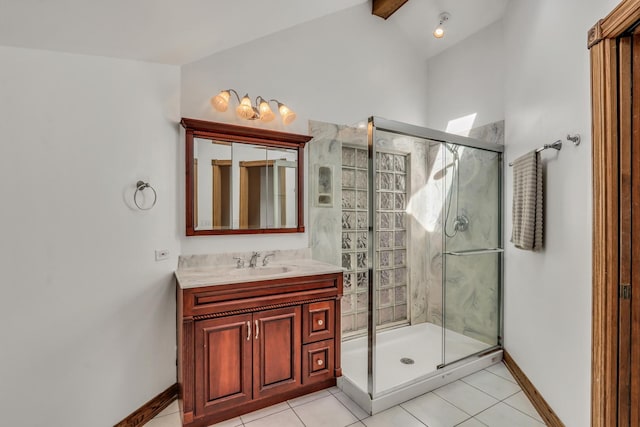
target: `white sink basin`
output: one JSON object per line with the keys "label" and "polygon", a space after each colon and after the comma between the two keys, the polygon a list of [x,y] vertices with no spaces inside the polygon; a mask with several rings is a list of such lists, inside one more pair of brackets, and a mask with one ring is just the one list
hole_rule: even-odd
{"label": "white sink basin", "polygon": [[267,267],[244,268],[234,269],[229,272],[230,275],[239,276],[265,276],[272,275],[281,274],[289,272],[293,270],[293,268],[288,266],[265,266]]}

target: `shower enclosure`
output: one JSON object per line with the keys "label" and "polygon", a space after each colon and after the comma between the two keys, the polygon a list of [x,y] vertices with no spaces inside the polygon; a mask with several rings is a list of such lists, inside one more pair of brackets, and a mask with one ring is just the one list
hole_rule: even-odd
{"label": "shower enclosure", "polygon": [[[312,249],[314,257],[333,262],[336,251],[344,270],[344,296],[342,302],[342,377],[340,387],[366,410],[375,413],[492,364],[501,359],[502,207],[502,145],[495,144],[378,118],[370,118],[366,129],[340,127],[324,147],[320,141],[310,154],[310,162],[317,168],[326,163],[340,172],[335,174],[334,204],[327,210],[311,203]],[[336,215],[340,218],[337,231],[331,225]],[[339,241],[331,243],[337,234]]]}

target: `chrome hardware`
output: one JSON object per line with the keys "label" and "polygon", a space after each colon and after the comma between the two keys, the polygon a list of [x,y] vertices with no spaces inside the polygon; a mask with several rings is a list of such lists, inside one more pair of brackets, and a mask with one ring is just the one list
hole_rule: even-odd
{"label": "chrome hardware", "polygon": [[249,341],[251,337],[251,325],[250,321],[247,321],[247,326],[248,330],[247,335],[247,341]]}
{"label": "chrome hardware", "polygon": [[[157,201],[157,193],[155,189],[148,183],[140,180],[136,184],[136,189],[134,193],[133,199],[134,203],[138,209],[143,210],[148,210],[152,209],[155,205]],[[141,206],[138,202],[137,198],[138,194],[143,192],[148,187],[153,193],[153,200],[150,206],[146,207]]]}
{"label": "chrome hardware", "polygon": [[317,362],[318,365],[321,366],[323,365],[323,361],[322,359],[318,359]]}
{"label": "chrome hardware", "polygon": [[473,255],[477,255],[493,253],[500,253],[504,252],[504,249],[498,248],[490,248],[486,249],[469,250],[459,251],[450,251],[444,252],[445,255],[464,256]]}
{"label": "chrome hardware", "polygon": [[258,320],[255,320],[255,326],[256,330],[255,339],[257,340],[259,336],[259,325]]}
{"label": "chrome hardware", "polygon": [[323,320],[319,319],[317,322],[318,325],[321,326],[324,324]]}
{"label": "chrome hardware", "polygon": [[460,215],[455,218],[454,225],[454,230],[463,232],[467,230],[469,226],[469,218],[464,215]]}
{"label": "chrome hardware", "polygon": [[257,258],[260,257],[260,253],[258,252],[253,252],[253,253],[250,259],[249,266],[251,268],[255,268],[257,264]]}
{"label": "chrome hardware", "polygon": [[275,256],[275,252],[271,252],[273,253],[266,254],[263,258],[262,264],[263,266],[267,266],[269,262],[269,257],[273,257]]}
{"label": "chrome hardware", "polygon": [[[550,144],[545,144],[541,147],[535,150],[536,152],[540,152],[547,149],[554,149],[560,151],[562,148],[562,140],[558,140]],[[570,141],[576,146],[580,145],[581,141],[581,138],[579,134],[572,135],[568,133],[565,140]],[[509,167],[513,166],[513,162],[509,162]]]}
{"label": "chrome hardware", "polygon": [[619,291],[620,299],[626,300],[631,299],[631,285],[629,284],[620,284],[620,293]]}
{"label": "chrome hardware", "polygon": [[239,268],[244,268],[245,261],[243,258],[239,257],[233,257],[233,259],[235,259],[237,261],[236,268],[241,269]]}
{"label": "chrome hardware", "polygon": [[573,142],[574,145],[577,146],[580,144],[581,140],[581,138],[579,134],[572,135],[568,134],[567,135],[566,139],[569,141]]}
{"label": "chrome hardware", "polygon": [[[562,140],[558,140],[550,144],[545,144],[541,147],[535,150],[537,154],[538,153],[545,150],[550,149],[554,149],[558,151],[562,149]],[[509,165],[510,167],[513,166],[513,162],[510,162]],[[577,144],[573,143],[576,145],[579,145]]]}

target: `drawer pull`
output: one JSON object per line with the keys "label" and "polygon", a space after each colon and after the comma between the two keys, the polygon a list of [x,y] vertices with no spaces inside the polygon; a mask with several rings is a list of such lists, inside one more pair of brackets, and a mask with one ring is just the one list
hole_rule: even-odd
{"label": "drawer pull", "polygon": [[251,325],[250,321],[247,321],[247,341],[249,341],[251,337]]}
{"label": "drawer pull", "polygon": [[255,339],[257,340],[259,336],[259,325],[258,320],[255,320],[255,329],[256,327]]}
{"label": "drawer pull", "polygon": [[322,326],[324,323],[325,322],[321,319],[320,318],[317,322],[319,326]]}
{"label": "drawer pull", "polygon": [[324,362],[323,361],[322,359],[318,359],[317,362],[318,365],[321,366],[322,366]]}

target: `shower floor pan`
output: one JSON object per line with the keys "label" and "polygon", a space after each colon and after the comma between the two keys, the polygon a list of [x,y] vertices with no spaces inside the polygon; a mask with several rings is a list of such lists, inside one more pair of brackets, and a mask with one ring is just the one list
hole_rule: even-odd
{"label": "shower floor pan", "polygon": [[[376,353],[375,388],[382,396],[371,402],[367,393],[367,343],[366,336],[342,342],[342,361],[343,377],[339,386],[369,413],[375,413],[482,369],[502,359],[502,350],[481,357],[466,359],[438,372],[436,367],[442,363],[442,327],[429,323],[416,324],[379,333],[376,338]],[[446,358],[449,363],[490,348],[487,344],[461,334],[447,330],[446,335]],[[409,358],[414,363],[407,363]]]}

